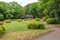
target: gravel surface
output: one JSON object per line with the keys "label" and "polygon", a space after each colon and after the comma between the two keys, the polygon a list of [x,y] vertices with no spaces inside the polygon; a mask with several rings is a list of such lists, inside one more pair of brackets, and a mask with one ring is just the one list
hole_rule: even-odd
{"label": "gravel surface", "polygon": [[55,31],[42,36],[35,40],[60,40],[60,28],[54,27],[56,26],[50,25],[45,23],[45,26],[49,27],[54,29]]}

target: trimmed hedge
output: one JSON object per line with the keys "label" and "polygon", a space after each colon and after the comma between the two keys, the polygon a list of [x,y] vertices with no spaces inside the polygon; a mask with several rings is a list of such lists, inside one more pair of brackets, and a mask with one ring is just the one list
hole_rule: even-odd
{"label": "trimmed hedge", "polygon": [[55,18],[50,18],[45,21],[49,24],[57,24],[57,22]]}
{"label": "trimmed hedge", "polygon": [[18,19],[17,22],[21,22],[22,20],[23,19]]}
{"label": "trimmed hedge", "polygon": [[11,23],[11,20],[9,19],[4,21],[7,23]]}
{"label": "trimmed hedge", "polygon": [[45,21],[46,21],[46,17],[43,17],[42,20]]}
{"label": "trimmed hedge", "polygon": [[40,18],[35,18],[36,21],[40,21]]}
{"label": "trimmed hedge", "polygon": [[29,23],[28,26],[29,29],[45,29],[45,27],[43,23],[35,21],[33,21]]}
{"label": "trimmed hedge", "polygon": [[5,28],[2,26],[0,26],[0,38],[5,32]]}

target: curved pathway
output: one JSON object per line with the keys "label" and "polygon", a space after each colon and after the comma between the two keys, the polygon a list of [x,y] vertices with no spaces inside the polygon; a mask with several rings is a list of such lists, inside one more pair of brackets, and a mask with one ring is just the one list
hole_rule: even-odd
{"label": "curved pathway", "polygon": [[60,28],[58,28],[52,25],[49,25],[45,23],[45,26],[47,26],[54,29],[55,31],[46,35],[42,36],[35,40],[60,40]]}

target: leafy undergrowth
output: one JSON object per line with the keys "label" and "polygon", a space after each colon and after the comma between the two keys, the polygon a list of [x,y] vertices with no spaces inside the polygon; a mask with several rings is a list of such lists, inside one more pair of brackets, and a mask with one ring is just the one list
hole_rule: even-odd
{"label": "leafy undergrowth", "polygon": [[36,30],[38,29],[34,30],[23,31],[17,32],[13,32],[7,33],[3,36],[4,37],[0,39],[1,40],[33,40],[38,37],[42,35],[52,31],[54,29],[47,28],[45,29],[40,29]]}

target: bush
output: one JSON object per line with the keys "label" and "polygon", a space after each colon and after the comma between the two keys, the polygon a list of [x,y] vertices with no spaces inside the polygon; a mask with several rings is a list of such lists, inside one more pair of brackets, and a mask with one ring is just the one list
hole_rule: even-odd
{"label": "bush", "polygon": [[23,20],[21,19],[16,20],[19,22],[20,22]]}
{"label": "bush", "polygon": [[4,15],[2,14],[0,14],[0,20],[1,22],[4,18]]}
{"label": "bush", "polygon": [[40,21],[40,18],[35,18],[36,21]]}
{"label": "bush", "polygon": [[5,32],[5,28],[2,26],[0,26],[0,38]]}
{"label": "bush", "polygon": [[49,24],[57,24],[57,22],[55,18],[50,18],[45,21]]}
{"label": "bush", "polygon": [[11,20],[9,19],[4,21],[7,23],[11,23]]}
{"label": "bush", "polygon": [[28,26],[29,29],[45,29],[45,28],[44,24],[36,21],[33,21],[29,23]]}
{"label": "bush", "polygon": [[46,17],[43,17],[42,20],[45,21],[46,21]]}
{"label": "bush", "polygon": [[0,21],[0,25],[3,25],[3,23],[4,22]]}

